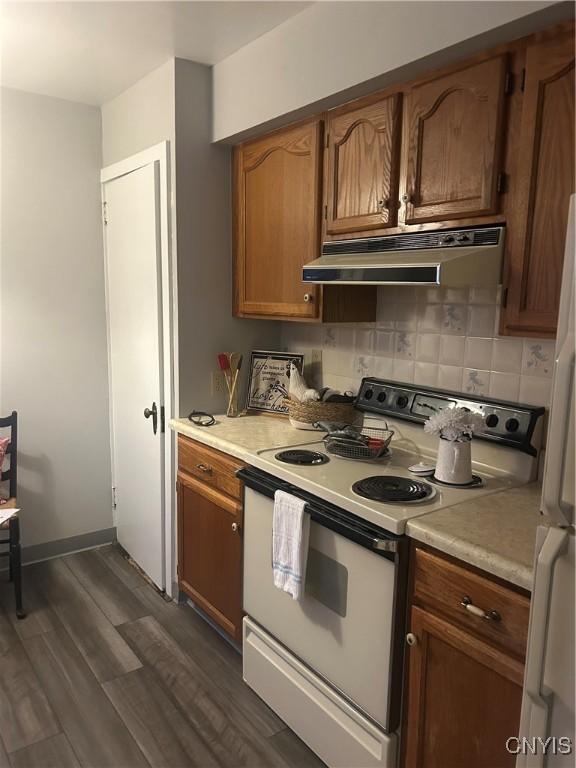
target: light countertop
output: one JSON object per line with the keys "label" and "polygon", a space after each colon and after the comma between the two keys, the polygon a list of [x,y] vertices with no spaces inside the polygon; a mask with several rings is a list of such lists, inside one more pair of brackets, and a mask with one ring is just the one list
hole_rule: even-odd
{"label": "light countertop", "polygon": [[298,430],[290,426],[286,418],[264,415],[247,415],[235,418],[229,418],[224,415],[216,415],[216,424],[210,427],[200,427],[193,424],[186,418],[171,420],[170,427],[175,431],[249,463],[251,455],[274,446],[282,447],[314,442],[319,439],[319,433],[314,430]]}
{"label": "light countertop", "polygon": [[[539,513],[541,489],[540,484],[532,484],[497,492],[417,517],[408,522],[406,532],[410,537],[527,590],[531,588],[536,527],[545,521]],[[173,430],[248,463],[253,455],[272,446],[283,447],[312,442],[318,438],[318,432],[293,429],[286,419],[263,415],[249,415],[236,418],[216,416],[217,423],[211,427],[199,427],[184,419],[171,420],[170,426]]]}
{"label": "light countertop", "polygon": [[536,528],[546,522],[539,512],[541,489],[540,483],[531,483],[433,512],[408,521],[406,534],[415,539],[527,590],[531,591]]}

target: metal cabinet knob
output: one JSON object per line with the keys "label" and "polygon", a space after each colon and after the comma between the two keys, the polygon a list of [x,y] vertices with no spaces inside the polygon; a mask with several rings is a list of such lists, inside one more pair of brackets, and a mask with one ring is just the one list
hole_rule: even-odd
{"label": "metal cabinet knob", "polygon": [[240,529],[240,527],[238,523],[234,522],[231,526],[233,532],[237,533]]}
{"label": "metal cabinet knob", "polygon": [[406,203],[410,202],[411,198],[409,194],[405,193],[404,195],[403,193],[401,200],[404,203]]}
{"label": "metal cabinet knob", "polygon": [[196,465],[197,469],[204,473],[208,473],[208,474],[212,472],[212,468],[208,465],[201,463],[200,463]]}
{"label": "metal cabinet knob", "polygon": [[408,633],[406,636],[406,641],[409,646],[413,646],[417,645],[418,641],[418,640],[417,636],[413,633]]}
{"label": "metal cabinet knob", "polygon": [[305,303],[311,303],[313,300],[313,295],[309,293],[305,293],[303,298]]}
{"label": "metal cabinet knob", "polygon": [[387,199],[382,199],[378,201],[378,207],[382,210],[388,209],[389,207],[389,200]]}

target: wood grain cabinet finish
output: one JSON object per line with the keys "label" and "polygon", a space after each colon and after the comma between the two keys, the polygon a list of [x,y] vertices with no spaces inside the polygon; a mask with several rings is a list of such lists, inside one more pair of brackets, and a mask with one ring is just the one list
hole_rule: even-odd
{"label": "wood grain cabinet finish", "polygon": [[195,477],[215,489],[235,499],[241,499],[242,484],[235,473],[245,465],[232,457],[206,445],[201,444],[183,435],[178,435],[178,469]]}
{"label": "wood grain cabinet finish", "polygon": [[242,527],[243,519],[241,482],[236,476],[237,470],[244,466],[240,461],[222,452],[179,434],[178,439],[178,587],[216,623],[237,642],[241,642],[242,602]]}
{"label": "wood grain cabinet finish", "polygon": [[329,113],[327,121],[326,217],[326,231],[330,234],[385,229],[396,225],[397,218],[401,115],[401,94],[397,93],[366,106],[354,109],[347,108]]}
{"label": "wood grain cabinet finish", "polygon": [[235,149],[236,276],[235,314],[242,316],[316,319],[319,315],[318,286],[302,284],[302,265],[319,256],[321,189],[321,149],[322,123],[318,119],[241,145]]}
{"label": "wood grain cabinet finish", "polygon": [[412,86],[407,95],[406,123],[404,143],[404,162],[405,172],[401,218],[407,225],[492,215],[498,211],[498,196],[497,187],[503,134],[504,90],[506,71],[506,57],[502,54]]}
{"label": "wood grain cabinet finish", "polygon": [[241,639],[242,605],[242,506],[240,501],[229,497],[201,482],[180,472],[178,476],[178,535],[179,549],[178,572],[180,588],[215,622],[238,643]]}
{"label": "wood grain cabinet finish", "polygon": [[507,279],[507,301],[502,320],[502,332],[520,335],[554,336],[556,331],[569,203],[569,199],[575,188],[574,175],[575,156],[574,33],[571,25],[559,38],[546,39],[529,46],[526,53],[525,86],[520,127],[517,135],[518,167],[511,200],[507,241],[508,274]]}
{"label": "wood grain cabinet finish", "polygon": [[[462,628],[520,658],[524,658],[526,652],[530,602],[526,596],[485,578],[481,575],[435,554],[416,548],[414,560],[414,599],[421,605],[455,622]],[[496,611],[499,617],[497,621],[480,619],[461,604],[467,598],[474,605],[488,612]]]}
{"label": "wood grain cabinet finish", "polygon": [[[414,547],[412,560],[405,711],[404,709],[403,765],[407,768],[512,768],[516,758],[505,750],[506,739],[517,734],[519,725],[529,611],[529,596],[426,548]],[[494,611],[489,619],[468,611],[461,603],[465,596],[485,612]]]}
{"label": "wood grain cabinet finish", "polygon": [[516,758],[505,750],[506,739],[518,733],[522,693],[523,667],[521,663],[430,612],[413,606],[410,618],[410,630],[418,640],[410,649],[408,707],[405,760],[405,768],[514,768]]}

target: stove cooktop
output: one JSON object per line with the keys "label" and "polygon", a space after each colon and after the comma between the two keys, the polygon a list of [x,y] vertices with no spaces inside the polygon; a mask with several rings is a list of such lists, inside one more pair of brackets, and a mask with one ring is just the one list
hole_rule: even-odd
{"label": "stove cooktop", "polygon": [[406,504],[419,503],[433,497],[436,493],[435,489],[427,483],[413,479],[389,475],[376,475],[359,480],[352,485],[353,492],[367,499],[384,503],[401,503]]}
{"label": "stove cooktop", "polygon": [[329,458],[326,454],[319,451],[314,451],[301,448],[282,450],[275,455],[275,459],[283,463],[295,465],[309,466],[325,464],[329,462]]}
{"label": "stove cooktop", "polygon": [[[393,441],[391,454],[378,461],[352,460],[327,454],[320,435],[312,440],[298,445],[271,448],[259,451],[251,457],[250,462],[253,466],[396,534],[404,534],[407,521],[411,518],[519,484],[513,476],[482,473],[483,485],[463,488],[433,485],[410,473],[408,468],[422,460],[435,461],[432,457],[421,452],[418,446],[408,441],[402,441],[402,445],[407,445],[415,450],[407,450],[399,446],[401,441]],[[389,499],[375,498],[373,494],[364,495],[358,492],[358,487],[365,488],[362,482],[374,477],[383,478],[382,482],[388,483],[392,477],[399,485],[424,485],[431,489],[431,493],[423,494],[417,503],[399,493]],[[307,452],[323,456],[329,460],[311,464],[288,463],[280,458],[285,451],[293,453]]]}

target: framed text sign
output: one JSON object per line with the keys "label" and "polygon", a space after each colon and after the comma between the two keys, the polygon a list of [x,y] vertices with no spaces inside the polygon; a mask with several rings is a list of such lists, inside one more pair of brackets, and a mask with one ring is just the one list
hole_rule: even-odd
{"label": "framed text sign", "polygon": [[287,415],[288,411],[284,401],[288,395],[290,375],[290,366],[293,362],[297,369],[302,373],[304,362],[304,354],[270,352],[264,351],[253,351],[251,354],[247,403],[247,409],[278,414]]}

